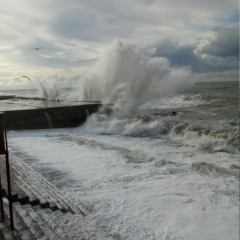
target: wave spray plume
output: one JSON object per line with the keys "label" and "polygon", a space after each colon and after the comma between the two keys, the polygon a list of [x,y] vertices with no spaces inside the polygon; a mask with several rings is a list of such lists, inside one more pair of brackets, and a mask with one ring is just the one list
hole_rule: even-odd
{"label": "wave spray plume", "polygon": [[[117,114],[121,116],[127,116],[133,114],[138,106],[157,95],[161,93],[160,83],[167,80],[167,77],[170,72],[169,61],[166,59],[157,57],[153,59],[149,52],[142,50],[138,50],[135,46],[128,44],[124,44],[118,40],[110,49],[97,63],[90,73],[85,78],[83,89],[84,100],[101,100],[101,101],[113,104],[112,110],[117,110]],[[153,93],[152,89],[157,89],[157,92]]]}

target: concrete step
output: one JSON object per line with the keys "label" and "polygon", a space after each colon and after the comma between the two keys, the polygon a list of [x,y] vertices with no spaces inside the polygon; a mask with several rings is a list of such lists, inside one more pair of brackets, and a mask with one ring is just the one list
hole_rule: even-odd
{"label": "concrete step", "polygon": [[39,214],[45,223],[52,231],[59,238],[52,238],[52,233],[50,233],[51,240],[52,239],[68,239],[66,233],[65,233],[63,228],[59,225],[59,223],[54,220],[54,217],[64,215],[61,211],[56,211],[50,214],[49,211],[45,211],[48,209],[43,209],[45,210],[39,210]]}
{"label": "concrete step", "polygon": [[31,195],[32,199],[30,200],[34,200],[35,196],[39,199],[41,204],[48,202],[53,209],[55,206],[63,212],[80,213],[84,215],[88,215],[88,211],[82,206],[77,206],[72,203],[72,201],[67,198],[52,184],[26,164],[17,158],[16,156],[10,155],[12,165],[15,170],[16,175],[16,179],[18,179],[18,185],[20,185],[23,192],[26,188],[27,195]]}
{"label": "concrete step", "polygon": [[46,237],[46,239],[61,239],[61,235],[59,235],[55,232],[53,228],[51,228],[48,224],[42,217],[41,212],[43,212],[49,215],[50,215],[54,212],[52,210],[47,208],[48,209],[42,210],[40,206],[35,207],[35,208],[30,205],[27,205],[23,206],[28,213],[32,218],[38,225],[42,230],[44,233]]}
{"label": "concrete step", "polygon": [[[35,239],[48,240],[63,239],[62,236],[64,233],[60,228],[56,227],[51,227],[58,224],[54,224],[50,217],[55,213],[50,209],[42,209],[40,205],[33,206],[29,204],[23,205],[19,203],[14,203],[13,206],[14,228],[15,236],[10,228],[10,223],[4,224],[0,223],[0,239],[17,240],[31,240]],[[6,222],[9,221],[8,203],[7,199],[4,199],[4,209],[6,214],[5,219],[6,217]],[[63,214],[59,209],[56,214],[57,216],[59,213]],[[50,219],[47,222],[46,219]],[[50,222],[50,225],[47,223]]]}
{"label": "concrete step", "polygon": [[3,203],[5,216],[5,220],[4,223],[1,223],[3,228],[0,229],[0,230],[3,234],[5,239],[18,239],[27,240],[34,239],[34,237],[33,235],[26,224],[24,222],[22,219],[22,218],[14,208],[14,205],[13,207],[13,211],[14,227],[14,231],[10,228],[10,224],[9,209],[8,200],[5,198],[3,198]]}
{"label": "concrete step", "polygon": [[21,236],[14,236],[12,232],[9,228],[10,227],[6,227],[1,221],[0,223],[0,239],[3,240],[23,240],[19,237]]}
{"label": "concrete step", "polygon": [[[41,228],[38,225],[33,219],[26,209],[19,203],[14,203],[13,206],[15,210],[19,215],[30,231],[33,236],[32,240],[33,239],[46,239],[45,235]],[[20,236],[23,235],[22,232],[17,229],[16,229],[19,233]]]}
{"label": "concrete step", "polygon": [[[16,179],[15,177],[17,174],[12,166],[12,164],[10,164],[10,168],[11,184],[11,193],[12,191],[13,201],[14,199],[23,198],[23,199],[27,196],[25,192],[20,189],[16,183]],[[6,160],[4,155],[0,155],[0,174],[1,178],[2,188],[5,189],[5,193],[4,193],[6,196],[8,189],[7,183],[6,168]]]}
{"label": "concrete step", "polygon": [[25,240],[41,239],[44,240],[51,239],[56,240],[61,239],[65,240],[92,239],[113,239],[106,228],[94,220],[92,216],[85,206],[81,204],[79,205],[74,204],[74,200],[69,198],[65,195],[53,184],[24,162],[24,160],[10,153],[11,164],[13,171],[12,177],[16,181],[16,185],[27,197],[27,201],[17,202],[13,203],[14,211],[14,222],[16,226],[16,231],[18,232],[18,236]]}

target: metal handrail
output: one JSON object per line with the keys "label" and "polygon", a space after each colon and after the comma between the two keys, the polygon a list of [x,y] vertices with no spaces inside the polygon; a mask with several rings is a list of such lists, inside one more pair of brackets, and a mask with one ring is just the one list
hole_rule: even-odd
{"label": "metal handrail", "polygon": [[[12,205],[12,201],[11,184],[10,171],[9,154],[8,150],[7,137],[5,125],[4,113],[2,112],[0,112],[0,155],[5,155],[6,168],[7,184],[8,192],[9,212],[11,229],[14,230],[13,210]],[[1,174],[0,177],[0,200],[1,216],[3,222],[4,220],[4,215],[3,198],[2,193]]]}

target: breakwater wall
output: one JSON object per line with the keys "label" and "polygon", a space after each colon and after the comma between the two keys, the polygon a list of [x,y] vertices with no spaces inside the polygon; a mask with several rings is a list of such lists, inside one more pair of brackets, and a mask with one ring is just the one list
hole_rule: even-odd
{"label": "breakwater wall", "polygon": [[80,125],[84,123],[89,115],[95,112],[97,112],[101,105],[99,102],[92,102],[94,103],[88,102],[82,102],[78,104],[75,103],[73,106],[58,106],[43,108],[33,108],[29,107],[19,108],[12,109],[2,110],[5,114],[5,126],[7,130],[22,130],[39,129],[56,128],[75,127]]}

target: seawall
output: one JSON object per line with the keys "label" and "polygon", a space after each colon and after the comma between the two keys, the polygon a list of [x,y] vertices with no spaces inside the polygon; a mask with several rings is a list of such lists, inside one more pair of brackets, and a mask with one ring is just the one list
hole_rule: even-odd
{"label": "seawall", "polygon": [[5,112],[5,126],[7,130],[20,130],[39,129],[56,128],[75,127],[80,125],[86,121],[87,117],[98,110],[101,106],[101,102],[62,102],[48,101],[39,99],[22,99],[13,98],[9,99],[0,100],[0,112]]}

